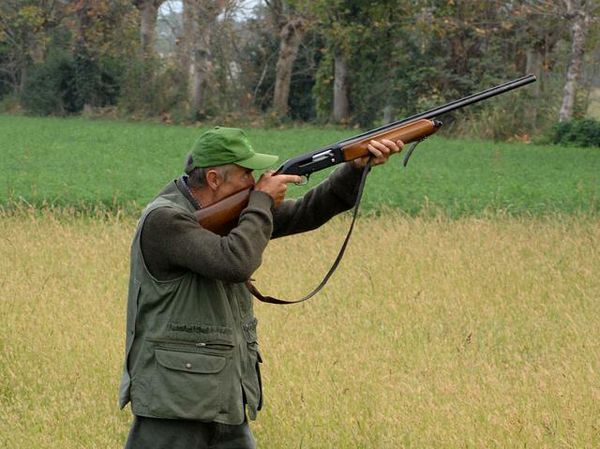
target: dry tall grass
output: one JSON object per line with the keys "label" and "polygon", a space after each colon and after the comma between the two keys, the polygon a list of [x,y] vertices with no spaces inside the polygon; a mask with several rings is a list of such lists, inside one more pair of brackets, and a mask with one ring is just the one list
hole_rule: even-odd
{"label": "dry tall grass", "polygon": [[[308,303],[294,306],[257,305],[264,365],[265,409],[252,426],[261,448],[442,448],[471,447],[600,448],[600,223],[596,220],[567,218],[474,220],[415,219],[392,215],[361,221],[343,264],[324,292]],[[0,216],[0,428],[0,448],[120,448],[125,440],[131,415],[117,410],[116,395],[122,361],[129,241],[136,223],[115,218],[99,220],[23,212]],[[257,277],[259,286],[268,293],[297,297],[316,282],[334,256],[348,222],[343,218],[312,234],[272,242]]]}

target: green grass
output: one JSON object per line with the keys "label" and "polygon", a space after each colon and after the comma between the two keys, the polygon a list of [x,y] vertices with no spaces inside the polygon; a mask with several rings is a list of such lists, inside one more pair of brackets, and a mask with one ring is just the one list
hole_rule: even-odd
{"label": "green grass", "polygon": [[[185,155],[200,132],[200,128],[89,120],[83,119],[32,118],[0,115],[0,180],[0,205],[9,206],[22,201],[37,206],[44,204],[82,208],[96,207],[99,203],[113,209],[142,207],[166,183],[181,172]],[[600,213],[600,153],[597,149],[571,148],[459,140],[435,136],[422,143],[405,169],[400,157],[383,167],[376,169],[369,178],[364,203],[366,209],[374,211],[389,207],[401,209],[411,216],[425,211],[442,211],[449,216],[484,215],[491,213],[543,215],[549,213],[581,213],[596,216]],[[257,150],[279,154],[283,159],[324,146],[354,134],[359,131],[302,127],[284,130],[249,129],[248,133]],[[301,195],[305,188],[291,187],[291,196]],[[308,185],[313,185],[327,173],[318,173]]]}

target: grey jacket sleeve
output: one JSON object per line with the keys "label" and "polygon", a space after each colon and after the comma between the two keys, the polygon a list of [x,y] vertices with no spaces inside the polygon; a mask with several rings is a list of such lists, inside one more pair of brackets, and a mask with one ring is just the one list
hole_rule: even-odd
{"label": "grey jacket sleeve", "polygon": [[246,281],[260,265],[263,252],[271,236],[272,228],[272,199],[264,192],[251,192],[249,203],[240,216],[239,224],[227,236],[221,237],[199,226],[193,215],[172,207],[162,207],[150,212],[142,229],[141,241],[142,251],[147,267],[152,275],[161,280],[173,279],[190,270],[206,277],[234,283]]}
{"label": "grey jacket sleeve", "polygon": [[346,162],[318,185],[306,193],[302,198],[295,200],[285,200],[273,213],[273,238],[284,236],[316,229],[334,216],[351,208],[355,203],[358,193],[358,189],[362,172]]}

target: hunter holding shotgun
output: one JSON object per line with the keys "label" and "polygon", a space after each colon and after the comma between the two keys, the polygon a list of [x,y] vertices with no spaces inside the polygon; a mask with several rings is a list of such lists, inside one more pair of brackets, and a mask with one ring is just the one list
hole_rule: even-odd
{"label": "hunter holding shotgun", "polygon": [[[131,248],[131,266],[127,312],[126,357],[119,398],[121,408],[131,401],[134,419],[126,445],[129,449],[255,448],[255,443],[246,418],[254,420],[262,405],[262,390],[259,367],[262,362],[258,347],[252,297],[245,283],[259,266],[264,251],[270,239],[316,229],[337,214],[349,209],[355,204],[362,175],[369,160],[372,165],[384,164],[391,155],[401,151],[403,142],[385,139],[369,141],[366,156],[344,162],[324,181],[296,200],[285,200],[287,184],[301,182],[299,175],[266,172],[256,182],[252,170],[264,170],[277,162],[277,156],[256,153],[241,129],[217,127],[202,134],[195,143],[186,161],[185,174],[167,185],[143,211]],[[250,189],[247,203],[232,229],[225,235],[219,235],[200,225],[196,213],[242,189]]]}
{"label": "hunter holding shotgun", "polygon": [[[404,159],[405,166],[417,143],[441,129],[439,116],[535,82],[535,76],[527,75],[519,78],[287,160],[274,172],[267,172],[255,181],[252,171],[266,169],[276,162],[277,156],[255,153],[242,130],[216,127],[199,136],[187,159],[184,175],[168,184],[144,210],[133,240],[127,311],[126,356],[119,397],[121,408],[131,401],[134,420],[126,445],[128,449],[255,448],[246,417],[254,420],[262,405],[261,364],[251,292],[260,301],[278,304],[291,304],[307,300],[323,287],[341,260],[353,228],[369,166],[384,163],[406,143],[411,143]],[[337,258],[319,286],[300,300],[288,301],[262,295],[248,280],[259,264],[269,239],[316,229],[338,213],[354,206],[354,218]],[[315,172],[339,164],[339,168],[324,181],[297,200],[284,200],[288,183],[296,183]]]}

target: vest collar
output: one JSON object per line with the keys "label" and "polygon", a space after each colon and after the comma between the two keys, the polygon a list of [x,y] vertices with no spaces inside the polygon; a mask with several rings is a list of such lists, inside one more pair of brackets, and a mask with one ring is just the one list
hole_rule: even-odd
{"label": "vest collar", "polygon": [[184,196],[194,207],[197,211],[202,208],[200,204],[193,195],[188,185],[188,176],[183,174],[180,178],[175,181],[176,185],[178,189]]}

